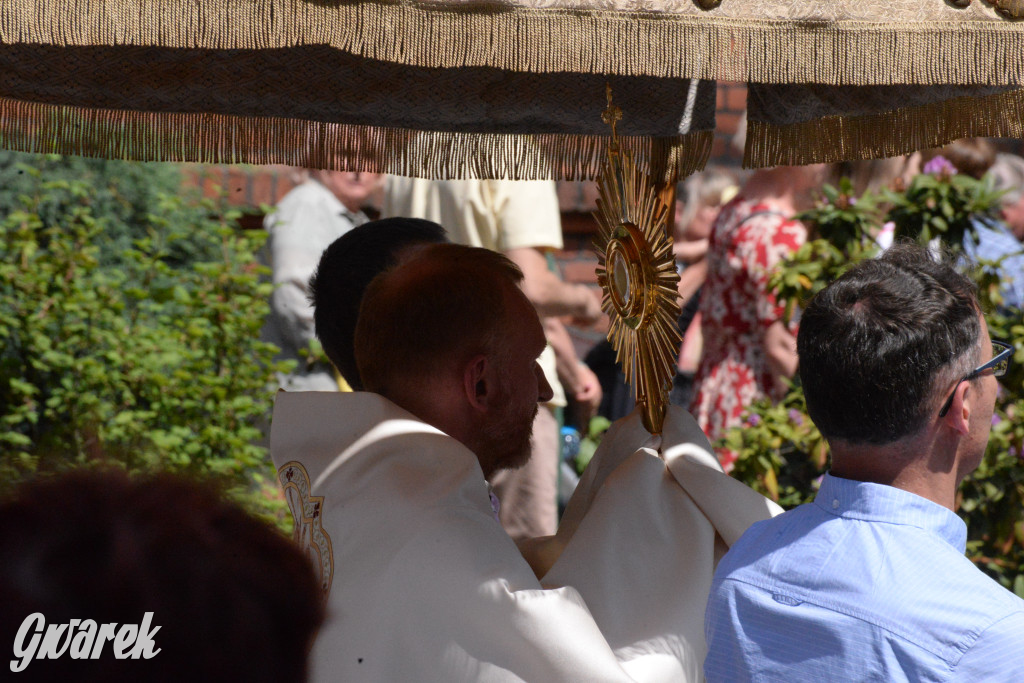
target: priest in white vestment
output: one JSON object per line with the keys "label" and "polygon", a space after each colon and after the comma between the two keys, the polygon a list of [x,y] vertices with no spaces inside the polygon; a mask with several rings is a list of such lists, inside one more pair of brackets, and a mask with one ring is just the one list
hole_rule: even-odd
{"label": "priest in white vestment", "polygon": [[[320,569],[329,614],[314,647],[311,664],[314,680],[419,681],[699,681],[704,649],[702,626],[707,589],[717,558],[748,525],[777,511],[768,501],[722,473],[690,415],[672,409],[662,438],[650,438],[635,415],[616,424],[585,475],[557,536],[546,543],[544,588],[497,521],[484,476],[498,467],[515,466],[528,439],[533,410],[549,389],[533,362],[545,343],[538,320],[498,254],[447,244],[428,248],[371,287],[359,319],[355,348],[365,386],[389,394],[278,393],[270,447],[296,519],[297,532]],[[453,296],[482,300],[479,308],[437,303]]]}

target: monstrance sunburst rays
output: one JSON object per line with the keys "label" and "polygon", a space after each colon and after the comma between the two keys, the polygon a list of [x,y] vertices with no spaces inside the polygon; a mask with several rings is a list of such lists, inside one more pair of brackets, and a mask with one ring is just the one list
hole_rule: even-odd
{"label": "monstrance sunburst rays", "polygon": [[599,182],[600,195],[596,217],[601,227],[597,243],[599,263],[597,275],[604,292],[602,307],[611,319],[609,337],[628,381],[633,385],[637,404],[642,405],[644,426],[653,435],[661,432],[669,387],[678,352],[680,337],[676,327],[679,310],[676,298],[678,281],[669,241],[664,229],[667,210],[660,202],[645,180],[630,163],[619,165],[610,158]]}
{"label": "monstrance sunburst rays", "polygon": [[595,244],[598,251],[598,279],[604,291],[602,307],[612,320],[608,335],[627,378],[634,388],[637,404],[642,406],[643,425],[651,434],[659,434],[662,428],[671,380],[681,339],[676,326],[680,310],[677,301],[678,275],[676,271],[670,241],[665,229],[667,210],[655,193],[646,175],[639,172],[630,153],[619,151],[613,126],[613,140],[602,172],[597,182],[600,194],[595,215],[601,229]]}

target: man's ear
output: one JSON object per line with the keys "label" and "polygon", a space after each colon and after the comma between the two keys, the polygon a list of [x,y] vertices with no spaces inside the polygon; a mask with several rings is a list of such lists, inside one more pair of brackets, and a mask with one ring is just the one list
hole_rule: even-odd
{"label": "man's ear", "polygon": [[969,431],[969,422],[971,411],[971,402],[973,395],[969,381],[962,381],[954,391],[949,410],[942,419],[949,428],[962,436],[966,435]]}
{"label": "man's ear", "polygon": [[493,398],[494,388],[490,370],[490,364],[486,355],[481,354],[473,357],[463,367],[463,389],[469,405],[477,411],[484,412],[489,408]]}

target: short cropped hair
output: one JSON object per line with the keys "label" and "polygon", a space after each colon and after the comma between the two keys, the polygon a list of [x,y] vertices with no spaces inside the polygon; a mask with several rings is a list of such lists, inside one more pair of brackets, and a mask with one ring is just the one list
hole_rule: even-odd
{"label": "short cropped hair", "polygon": [[485,249],[452,244],[426,246],[413,257],[375,278],[366,291],[356,327],[355,356],[365,388],[390,398],[417,379],[433,377],[479,353],[508,353],[503,345],[508,323],[508,292],[522,281],[522,272],[514,263],[500,253]]}
{"label": "short cropped hair", "polygon": [[145,612],[152,612],[153,643],[159,651],[153,659],[118,660],[109,641],[96,660],[75,660],[67,653],[55,660],[32,660],[21,675],[27,680],[138,681],[234,680],[297,683],[306,679],[308,651],[323,617],[322,592],[312,566],[299,547],[277,529],[253,517],[206,484],[167,474],[137,478],[118,471],[78,471],[22,484],[0,507],[0,636],[9,648],[19,627],[30,614],[41,613],[47,624],[68,624],[71,619],[120,624],[141,624]]}
{"label": "short cropped hair", "polygon": [[389,218],[369,222],[353,229],[334,241],[324,252],[310,283],[310,299],[314,309],[315,332],[327,356],[353,389],[362,390],[363,383],[354,358],[353,341],[359,309],[365,289],[374,277],[396,263],[402,251],[411,246],[448,242],[444,228],[435,222],[413,218]]}
{"label": "short cropped hair", "polygon": [[959,374],[966,374],[977,360],[977,343],[981,333],[978,301],[973,283],[952,267],[947,259],[939,260],[925,248],[899,243],[878,258],[862,262],[817,294],[802,314],[798,336],[799,372],[810,416],[825,438],[855,444],[887,444],[917,433],[940,402],[937,394]]}

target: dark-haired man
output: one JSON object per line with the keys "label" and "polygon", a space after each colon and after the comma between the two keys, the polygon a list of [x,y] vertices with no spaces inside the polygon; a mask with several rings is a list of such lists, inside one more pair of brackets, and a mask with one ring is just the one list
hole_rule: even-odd
{"label": "dark-haired man", "polygon": [[704,671],[709,681],[938,680],[1024,680],[1024,602],[986,576],[965,557],[966,526],[954,512],[957,486],[978,466],[987,445],[999,376],[1006,371],[1012,348],[991,341],[971,282],[918,246],[899,245],[878,258],[856,266],[816,296],[802,316],[798,339],[800,372],[810,416],[831,445],[832,462],[814,502],[751,527],[718,566],[708,605],[705,628],[709,649]]}
{"label": "dark-haired man", "polygon": [[374,277],[412,255],[419,247],[448,242],[445,229],[437,223],[425,219],[397,217],[371,221],[352,229],[329,244],[319,257],[319,262],[309,281],[311,316],[315,324],[316,335],[328,357],[353,390],[360,391],[364,388],[355,359],[353,344],[359,309],[365,291]]}

